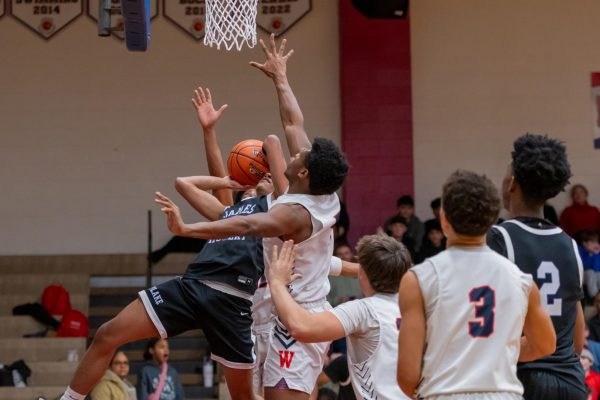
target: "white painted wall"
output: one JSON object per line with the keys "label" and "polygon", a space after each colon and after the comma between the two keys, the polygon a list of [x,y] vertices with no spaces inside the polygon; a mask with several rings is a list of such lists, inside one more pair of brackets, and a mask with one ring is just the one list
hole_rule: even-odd
{"label": "white painted wall", "polygon": [[[240,140],[281,132],[274,87],[264,75],[246,64],[251,60],[263,60],[259,48],[237,52],[216,51],[192,40],[161,16],[152,24],[153,36],[150,51],[145,54],[131,54],[117,39],[96,37],[96,25],[84,15],[47,43],[6,15],[0,21],[0,181],[2,185],[0,244],[0,255],[32,254],[139,253],[146,249],[146,209],[154,209],[155,246],[161,245],[170,237],[161,214],[153,202],[153,191],[160,190],[178,199],[172,184],[176,176],[207,173],[200,130],[190,102],[193,89],[200,84],[211,87],[216,104],[228,103],[229,107],[219,128],[222,147],[227,150]],[[313,1],[313,10],[288,32],[289,47],[297,50],[289,65],[290,79],[303,108],[309,133],[339,141],[340,126],[337,1]],[[184,208],[188,221],[195,214]]]}
{"label": "white painted wall", "polygon": [[[593,123],[590,81],[590,72],[600,70],[600,53],[598,45],[600,38],[600,2],[593,0],[580,0],[569,2],[553,0],[503,1],[481,0],[420,0],[411,2],[412,87],[413,97],[415,174],[417,214],[430,219],[429,200],[439,195],[443,182],[454,169],[461,168],[484,172],[499,184],[509,160],[513,140],[526,131],[549,134],[566,142],[574,174],[573,183],[582,182],[590,189],[591,203],[600,206],[600,151],[593,149]],[[569,202],[565,194],[551,201],[559,212]]]}

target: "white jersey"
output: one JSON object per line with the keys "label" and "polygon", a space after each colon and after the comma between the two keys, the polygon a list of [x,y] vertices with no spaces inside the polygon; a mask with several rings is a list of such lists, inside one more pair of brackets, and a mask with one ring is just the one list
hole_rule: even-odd
{"label": "white jersey", "polygon": [[410,399],[402,391],[398,385],[396,377],[398,345],[398,330],[400,318],[397,294],[385,294],[379,293],[370,297],[343,303],[330,311],[338,318],[344,327],[347,338],[347,352],[350,376],[355,394],[357,399],[372,400],[383,400]]}
{"label": "white jersey", "polygon": [[[329,292],[330,286],[327,277],[329,273],[333,251],[333,236],[332,227],[335,223],[335,217],[339,212],[340,208],[338,196],[334,193],[330,195],[284,194],[272,203],[272,207],[285,203],[302,205],[310,213],[313,227],[312,234],[308,239],[296,244],[296,253],[294,265],[295,272],[302,274],[303,278],[293,282],[290,286],[290,294],[298,303],[307,303],[319,301],[325,298]],[[265,266],[265,275],[269,267],[272,250],[276,244],[280,249],[283,242],[278,237],[263,238]]]}
{"label": "white jersey", "polygon": [[521,272],[515,265],[486,246],[472,248],[452,247],[416,266],[412,270],[417,277],[424,301],[427,328],[425,353],[423,358],[422,379],[418,389],[418,395],[424,398],[465,393],[481,392],[507,397],[523,395],[523,388],[515,373],[520,349],[520,340],[528,305],[528,299],[532,284],[532,277]]}

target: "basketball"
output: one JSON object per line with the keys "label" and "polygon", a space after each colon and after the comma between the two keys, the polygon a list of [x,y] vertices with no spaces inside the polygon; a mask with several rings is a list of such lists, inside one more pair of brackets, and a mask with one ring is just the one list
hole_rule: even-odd
{"label": "basketball", "polygon": [[228,167],[229,175],[232,179],[243,185],[250,185],[255,186],[260,180],[269,170],[268,163],[263,153],[263,142],[259,140],[251,139],[240,142],[233,147],[229,155],[227,163]]}

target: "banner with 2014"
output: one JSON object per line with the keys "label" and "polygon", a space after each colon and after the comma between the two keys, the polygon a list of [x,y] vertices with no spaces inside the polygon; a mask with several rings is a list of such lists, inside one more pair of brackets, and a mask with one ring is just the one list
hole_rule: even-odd
{"label": "banner with 2014", "polygon": [[[100,0],[0,0],[0,17],[6,14],[11,16],[44,39],[49,40],[69,25],[84,13],[84,8],[88,16],[94,21],[98,20]],[[274,33],[278,36],[285,32],[304,17],[312,9],[312,0],[258,0],[257,13],[257,26],[270,33]],[[194,40],[200,41],[204,36],[206,5],[206,0],[162,0],[161,4],[163,16],[171,23]],[[123,21],[120,10],[120,0],[111,0],[111,32],[113,36],[122,40],[124,38]],[[159,0],[151,0],[151,20],[159,16]]]}

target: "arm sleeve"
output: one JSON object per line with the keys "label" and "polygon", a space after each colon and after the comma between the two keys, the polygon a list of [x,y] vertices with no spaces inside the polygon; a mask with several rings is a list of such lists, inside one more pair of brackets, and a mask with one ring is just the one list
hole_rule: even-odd
{"label": "arm sleeve", "polygon": [[493,227],[489,231],[487,235],[487,244],[492,250],[501,255],[505,257],[508,257],[506,245],[504,238],[501,232],[497,228]]}
{"label": "arm sleeve", "polygon": [[331,261],[329,276],[340,276],[342,271],[342,260],[336,256],[332,256]]}
{"label": "arm sleeve", "polygon": [[360,299],[347,302],[340,305],[329,311],[336,316],[343,326],[346,336],[356,333],[363,333],[370,329],[373,321],[377,324],[377,321],[372,314],[364,299]]}

